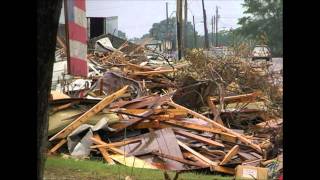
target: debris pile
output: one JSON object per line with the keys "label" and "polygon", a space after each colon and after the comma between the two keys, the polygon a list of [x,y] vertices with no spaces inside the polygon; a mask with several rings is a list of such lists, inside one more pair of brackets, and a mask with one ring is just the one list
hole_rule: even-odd
{"label": "debris pile", "polygon": [[[206,169],[216,172],[233,175],[237,174],[241,166],[260,167],[269,168],[269,177],[278,176],[282,169],[282,96],[281,86],[274,82],[266,64],[261,64],[257,67],[253,67],[251,63],[236,57],[228,57],[228,59],[212,59],[197,51],[189,52],[184,60],[177,63],[156,52],[151,52],[139,46],[140,55],[137,59],[136,50],[121,52],[125,44],[117,49],[109,52],[87,54],[96,75],[91,77],[91,84],[79,95],[69,97],[59,95],[57,91],[50,101],[51,105],[49,121],[49,128],[50,154],[61,153],[66,153],[79,158],[102,156],[106,163],[111,164],[119,163],[128,166],[144,168],[179,171]],[[156,58],[147,57],[148,53],[159,54]]]}

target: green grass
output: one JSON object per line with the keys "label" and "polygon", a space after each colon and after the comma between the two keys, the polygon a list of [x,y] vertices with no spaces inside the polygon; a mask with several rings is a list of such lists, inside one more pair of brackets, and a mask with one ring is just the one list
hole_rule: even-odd
{"label": "green grass", "polygon": [[[86,179],[95,180],[124,180],[126,176],[130,176],[134,180],[163,180],[164,176],[162,171],[158,170],[140,169],[128,167],[120,165],[108,165],[101,162],[103,161],[84,160],[64,159],[60,157],[51,156],[47,158],[44,176],[44,180],[56,180],[60,179],[71,180],[88,180]],[[179,180],[230,180],[233,178],[230,176],[218,176],[209,174],[205,174],[197,172],[189,172],[187,173],[183,173],[179,175]],[[173,178],[176,172],[168,172],[169,176]]]}

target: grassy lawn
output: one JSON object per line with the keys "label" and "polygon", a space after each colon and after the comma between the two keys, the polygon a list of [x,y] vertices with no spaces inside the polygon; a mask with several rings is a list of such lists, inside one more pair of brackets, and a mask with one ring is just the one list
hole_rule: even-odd
{"label": "grassy lawn", "polygon": [[[133,168],[120,165],[108,165],[100,161],[84,160],[65,159],[58,157],[51,156],[47,158],[45,171],[44,176],[44,180],[94,180],[124,180],[126,176],[130,176],[134,180],[149,180],[147,179],[156,180],[163,180],[164,178],[163,172],[159,170],[139,169]],[[188,173],[183,173],[179,175],[179,180],[229,180],[234,179],[230,176],[219,176],[207,174],[196,172],[192,173],[190,172]],[[169,176],[173,179],[175,172],[168,172]]]}

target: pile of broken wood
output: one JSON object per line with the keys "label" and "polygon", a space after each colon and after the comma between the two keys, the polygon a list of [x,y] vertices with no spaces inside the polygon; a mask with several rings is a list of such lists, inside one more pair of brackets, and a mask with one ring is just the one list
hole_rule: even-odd
{"label": "pile of broken wood", "polygon": [[[144,96],[130,100],[123,100],[122,96],[127,92],[129,86],[126,86],[121,89],[113,93],[99,101],[88,103],[85,99],[73,98],[60,99],[51,101],[52,107],[60,111],[87,106],[87,110],[81,112],[73,116],[69,117],[69,124],[49,138],[52,143],[49,153],[54,154],[68,141],[68,149],[72,155],[80,157],[95,154],[100,154],[108,164],[115,164],[115,162],[134,167],[180,171],[187,170],[209,168],[213,171],[230,174],[235,174],[234,168],[240,164],[244,165],[261,166],[263,162],[268,160],[267,152],[271,145],[266,143],[267,138],[245,135],[242,131],[231,129],[225,126],[223,121],[217,113],[217,109],[216,104],[220,101],[213,97],[208,98],[209,105],[214,116],[212,119],[173,102],[171,98],[172,94]],[[223,98],[225,103],[244,102],[250,102],[254,101],[258,95],[256,92],[249,94]],[[255,125],[256,129],[265,130],[268,128],[279,128],[282,122],[272,120]],[[83,126],[95,116],[99,115],[99,113],[103,115],[100,121],[95,124],[91,131]],[[106,115],[111,113],[119,117],[119,121],[108,123],[113,120]],[[97,125],[101,123],[103,119],[108,128],[96,128]],[[239,113],[246,114],[251,113],[255,111],[247,110]],[[77,153],[72,151],[78,148]],[[78,131],[82,133],[74,133]],[[98,148],[98,152],[94,150]]]}
{"label": "pile of broken wood", "polygon": [[[203,169],[210,169],[211,171],[234,175],[237,165],[247,165],[259,167],[267,167],[271,160],[281,156],[282,138],[282,119],[276,116],[270,115],[265,104],[265,96],[259,91],[223,97],[213,95],[210,83],[185,79],[183,84],[177,82],[170,74],[174,74],[188,65],[187,63],[175,64],[166,59],[166,65],[153,64],[145,58],[136,59],[133,53],[124,54],[121,50],[125,45],[116,51],[102,54],[88,54],[88,58],[96,71],[102,70],[89,90],[85,92],[83,98],[62,96],[56,95],[52,97],[50,109],[49,128],[50,154],[65,153],[77,158],[90,157],[103,157],[106,163],[111,164],[118,163],[132,167],[180,171]],[[200,87],[205,87],[204,92],[209,92],[194,99],[190,93]],[[199,104],[207,104],[207,109],[200,110]],[[229,84],[235,83],[231,77]],[[198,70],[200,67],[193,66]]]}

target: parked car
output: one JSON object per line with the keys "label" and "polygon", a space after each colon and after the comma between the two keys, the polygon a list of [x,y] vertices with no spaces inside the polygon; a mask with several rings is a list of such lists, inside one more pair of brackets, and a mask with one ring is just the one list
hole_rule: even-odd
{"label": "parked car", "polygon": [[252,52],[252,59],[253,61],[259,59],[266,59],[266,61],[268,61],[272,60],[271,51],[269,47],[265,45],[258,45],[256,46],[255,46]]}

